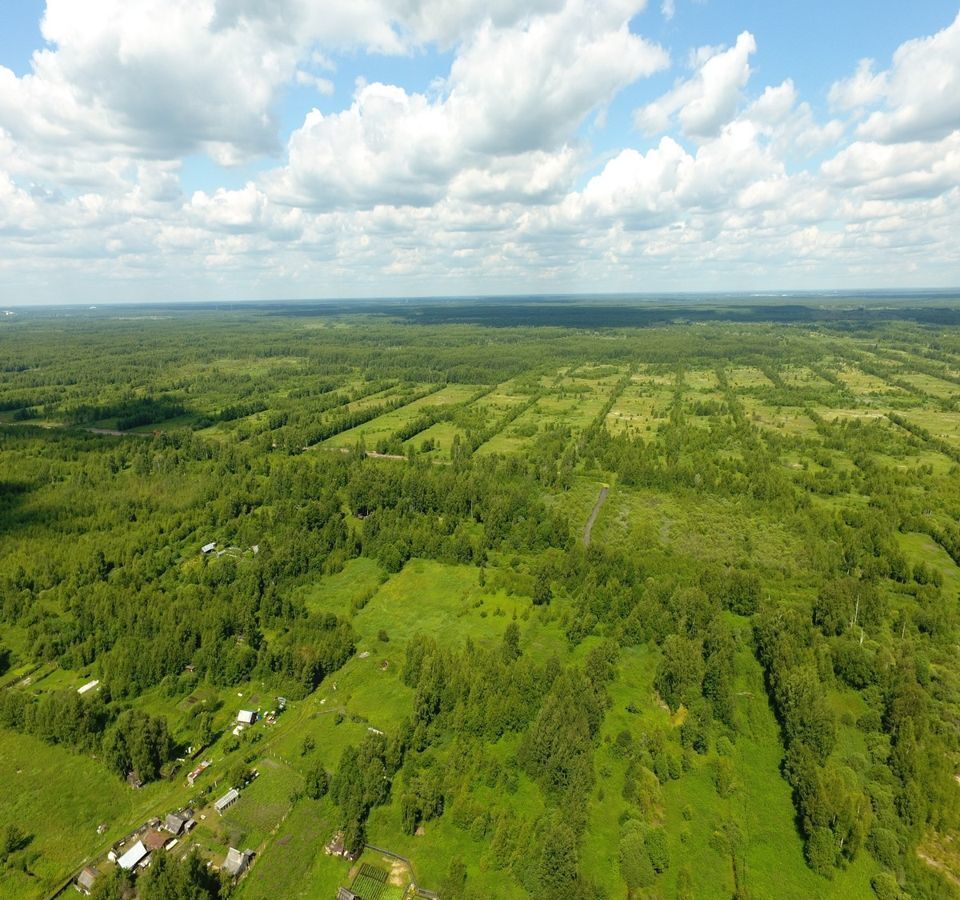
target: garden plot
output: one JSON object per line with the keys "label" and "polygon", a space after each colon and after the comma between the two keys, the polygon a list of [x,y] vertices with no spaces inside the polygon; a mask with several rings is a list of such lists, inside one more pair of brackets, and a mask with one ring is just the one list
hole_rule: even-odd
{"label": "garden plot", "polygon": [[745,394],[737,397],[748,421],[780,434],[800,436],[819,440],[814,422],[809,417],[804,410],[798,407],[786,406],[775,407],[765,404],[751,396]]}
{"label": "garden plot", "polygon": [[540,409],[542,399],[537,402],[498,432],[489,440],[478,448],[477,452],[481,454],[490,453],[515,453],[527,446],[538,432],[546,421],[557,421],[557,415],[551,416],[548,410]]}
{"label": "garden plot", "polygon": [[805,366],[783,366],[779,372],[780,376],[784,383],[807,394],[818,394],[835,389],[833,385]]}
{"label": "garden plot", "polygon": [[960,412],[951,412],[926,408],[915,408],[908,411],[906,416],[911,422],[927,430],[933,438],[943,440],[960,450]]}
{"label": "garden plot", "polygon": [[647,375],[634,375],[631,382],[617,399],[607,416],[606,425],[614,433],[624,430],[628,430],[643,434],[648,440],[656,431],[658,426],[668,420],[674,392],[673,377]]}
{"label": "garden plot", "polygon": [[906,371],[898,373],[898,377],[915,388],[922,393],[938,399],[951,399],[960,395],[960,386],[924,373],[917,373]]}
{"label": "garden plot", "polygon": [[736,391],[745,388],[752,388],[758,387],[769,388],[773,384],[760,369],[752,366],[732,366],[725,371],[730,387]]}
{"label": "garden plot", "polygon": [[478,387],[467,385],[449,385],[436,392],[332,437],[325,442],[325,446],[338,447],[352,447],[362,440],[368,448],[373,448],[381,441],[389,439],[397,430],[432,408],[439,406],[461,403],[468,399],[477,392]]}
{"label": "garden plot", "polygon": [[888,402],[890,398],[902,398],[910,396],[903,389],[891,384],[883,379],[868,373],[848,363],[838,370],[838,376],[852,394],[861,402],[876,405],[878,401],[884,400]]}

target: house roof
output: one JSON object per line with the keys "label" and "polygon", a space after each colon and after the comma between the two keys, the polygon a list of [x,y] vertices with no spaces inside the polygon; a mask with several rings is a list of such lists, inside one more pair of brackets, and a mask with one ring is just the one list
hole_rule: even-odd
{"label": "house roof", "polygon": [[170,837],[156,830],[152,829],[147,831],[143,838],[143,842],[149,851],[154,851],[164,846]]}
{"label": "house roof", "polygon": [[119,867],[126,870],[131,870],[147,856],[149,852],[143,842],[139,840],[116,861]]}
{"label": "house roof", "polygon": [[183,829],[186,819],[182,816],[176,813],[169,813],[165,819],[164,826],[168,832],[176,836]]}
{"label": "house roof", "polygon": [[99,871],[94,867],[89,867],[84,868],[77,879],[77,884],[84,888],[90,889],[99,875]]}
{"label": "house roof", "polygon": [[238,714],[237,718],[239,722],[251,724],[255,721],[257,714],[255,711],[249,710],[243,710],[241,709]]}
{"label": "house roof", "polygon": [[241,873],[246,867],[252,854],[251,850],[240,851],[234,848],[229,848],[223,868],[229,875],[236,875]]}

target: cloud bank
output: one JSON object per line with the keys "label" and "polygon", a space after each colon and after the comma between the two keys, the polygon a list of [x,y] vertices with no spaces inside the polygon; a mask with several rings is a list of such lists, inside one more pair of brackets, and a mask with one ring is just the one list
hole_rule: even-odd
{"label": "cloud bank", "polygon": [[[515,291],[707,289],[955,284],[960,266],[960,16],[937,34],[905,40],[889,61],[862,59],[830,88],[820,114],[790,81],[758,83],[752,63],[764,49],[751,32],[731,33],[728,46],[668,49],[643,33],[642,0],[539,0],[522,6],[499,0],[350,0],[89,0],[48,0],[41,27],[45,43],[21,77],[0,65],[0,295],[5,303],[48,300],[346,296]],[[425,90],[381,80],[344,82],[337,59],[415,59],[434,53],[444,68]],[[616,147],[601,139],[610,107],[654,77],[673,85],[637,104]],[[198,157],[224,167],[253,165],[246,184],[184,189],[185,167]],[[293,88],[314,91],[317,105],[291,127],[284,125],[285,99]],[[666,2],[653,13],[672,21],[676,7]]]}

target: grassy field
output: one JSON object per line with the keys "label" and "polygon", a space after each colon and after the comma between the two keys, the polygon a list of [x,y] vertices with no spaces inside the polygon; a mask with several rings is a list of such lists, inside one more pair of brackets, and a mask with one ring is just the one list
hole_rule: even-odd
{"label": "grassy field", "polygon": [[[50,892],[68,875],[109,847],[110,843],[151,814],[168,790],[167,784],[156,784],[138,791],[133,790],[97,761],[45,743],[35,738],[0,730],[0,778],[7,788],[5,801],[0,804],[0,829],[16,824],[30,841],[20,855],[26,869],[8,868],[2,874],[1,895],[11,897],[38,897]],[[101,824],[108,826],[104,835],[96,832]]]}
{"label": "grassy field", "polygon": [[464,401],[477,392],[477,386],[461,385],[449,385],[432,394],[387,413],[356,427],[340,433],[324,442],[324,446],[340,448],[353,446],[362,440],[369,449],[375,448],[378,442],[388,438],[401,427],[412,421],[433,407],[459,403]]}

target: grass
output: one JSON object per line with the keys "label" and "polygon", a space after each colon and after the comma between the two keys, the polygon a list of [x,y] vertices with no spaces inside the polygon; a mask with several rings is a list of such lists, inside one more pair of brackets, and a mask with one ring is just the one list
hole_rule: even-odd
{"label": "grass", "polygon": [[321,849],[335,831],[337,812],[328,796],[321,801],[302,799],[291,810],[262,854],[259,854],[247,877],[243,880],[236,895],[239,900],[273,900],[278,897],[293,898],[335,897],[338,886],[346,883],[350,865],[343,859],[326,855]]}
{"label": "grass", "polygon": [[956,596],[960,590],[960,569],[946,551],[928,535],[916,532],[898,533],[897,539],[908,560],[912,564],[923,562],[928,566],[939,571],[943,577],[944,590],[947,596]]}
{"label": "grass", "polygon": [[478,571],[475,567],[451,565],[415,558],[384,585],[354,618],[354,625],[360,636],[360,649],[373,647],[380,629],[385,629],[391,641],[404,642],[417,633],[429,634],[443,642],[460,642],[469,636],[478,643],[490,643],[498,641],[509,620],[506,615],[496,615],[496,611],[509,612],[518,604],[503,592],[487,593],[478,585]]}
{"label": "grass", "polygon": [[340,572],[322,578],[298,589],[298,594],[308,609],[313,612],[328,612],[343,616],[351,614],[354,602],[376,590],[381,581],[382,571],[375,561],[361,557],[348,561]]}
{"label": "grass", "polygon": [[362,440],[369,449],[374,448],[379,441],[387,439],[399,428],[433,407],[463,402],[476,392],[476,386],[458,384],[445,387],[434,393],[332,437],[323,446],[336,447],[350,447]]}
{"label": "grass", "polygon": [[[0,830],[14,824],[29,836],[29,843],[15,858],[26,863],[27,875],[12,865],[0,874],[0,896],[7,898],[31,898],[44,896],[69,875],[108,847],[110,843],[153,814],[169,789],[168,784],[152,784],[137,792],[97,761],[57,746],[50,746],[33,737],[0,730],[0,780],[5,786],[4,802],[0,806]],[[105,834],[97,835],[97,829],[102,823],[108,826]]]}

